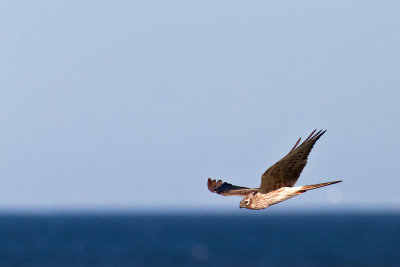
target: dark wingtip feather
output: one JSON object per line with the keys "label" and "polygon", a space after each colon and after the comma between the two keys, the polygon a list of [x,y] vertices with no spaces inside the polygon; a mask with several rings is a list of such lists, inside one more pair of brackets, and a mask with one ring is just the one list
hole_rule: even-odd
{"label": "dark wingtip feather", "polygon": [[309,136],[305,139],[303,143],[309,140],[313,135],[316,131],[318,129],[314,129]]}
{"label": "dark wingtip feather", "polygon": [[295,148],[296,150],[296,148],[300,142],[301,140],[301,136],[296,143],[290,151],[289,153],[293,151]]}
{"label": "dark wingtip feather", "polygon": [[[317,132],[316,133],[317,129],[314,129],[308,137],[304,140],[300,146],[304,144],[314,143],[327,131],[325,130],[320,130]],[[301,138],[296,142],[295,146],[288,152],[290,153],[296,149],[297,149],[300,142]]]}
{"label": "dark wingtip feather", "polygon": [[213,179],[209,178],[208,177],[207,186],[210,191],[212,191],[212,180]]}
{"label": "dark wingtip feather", "polygon": [[314,139],[318,140],[324,133],[325,135],[326,130],[320,130],[314,137]]}
{"label": "dark wingtip feather", "polygon": [[316,133],[315,134],[316,128],[310,135],[303,143],[307,142],[308,141],[316,141],[327,131],[325,130],[320,130]]}

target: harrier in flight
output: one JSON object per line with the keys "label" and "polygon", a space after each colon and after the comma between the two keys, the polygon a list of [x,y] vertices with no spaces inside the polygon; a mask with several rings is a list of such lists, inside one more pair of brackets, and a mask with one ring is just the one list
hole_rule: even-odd
{"label": "harrier in flight", "polygon": [[300,145],[301,137],[287,155],[273,165],[264,172],[261,178],[261,183],[260,188],[250,188],[238,186],[219,180],[208,179],[208,187],[209,191],[225,196],[239,196],[244,197],[240,203],[240,208],[254,209],[257,210],[266,208],[270,206],[306,192],[306,191],[322,187],[341,182],[342,181],[335,181],[311,185],[299,186],[294,186],[307,163],[308,156],[316,142],[326,131],[318,131],[314,130]]}

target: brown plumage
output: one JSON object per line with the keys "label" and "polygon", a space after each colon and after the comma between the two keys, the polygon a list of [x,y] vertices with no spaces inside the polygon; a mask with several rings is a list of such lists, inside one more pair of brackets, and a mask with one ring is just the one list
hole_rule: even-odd
{"label": "brown plumage", "polygon": [[251,188],[236,186],[226,182],[218,181],[208,178],[208,188],[211,192],[226,196],[240,196],[244,197],[239,206],[250,209],[263,209],[280,202],[310,190],[341,182],[342,181],[336,181],[311,185],[301,186],[294,187],[294,186],[307,163],[308,156],[316,142],[326,131],[318,131],[314,130],[300,145],[301,137],[287,155],[273,165],[264,172],[261,178],[261,183],[260,188]]}
{"label": "brown plumage", "polygon": [[208,178],[208,187],[209,191],[225,196],[247,196],[248,194],[256,192],[259,189],[252,189],[245,187],[235,186],[229,183],[225,182],[223,182],[220,180],[217,181],[210,178]]}

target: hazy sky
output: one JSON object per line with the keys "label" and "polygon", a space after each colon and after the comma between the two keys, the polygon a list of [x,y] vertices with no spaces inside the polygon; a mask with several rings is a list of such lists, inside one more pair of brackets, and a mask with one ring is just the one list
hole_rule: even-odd
{"label": "hazy sky", "polygon": [[348,207],[400,208],[399,146],[400,118],[400,5],[398,1],[181,1],[3,1],[0,8],[0,152],[0,208],[146,208],[150,209],[213,208],[237,211],[240,198],[226,198],[207,192],[206,177],[220,178],[238,185],[259,187],[261,173],[289,151],[299,136],[305,137],[315,128],[329,129],[312,150],[309,163],[297,184],[309,184],[341,179],[344,183],[313,191],[280,204],[281,208],[307,209],[314,206],[329,209]]}

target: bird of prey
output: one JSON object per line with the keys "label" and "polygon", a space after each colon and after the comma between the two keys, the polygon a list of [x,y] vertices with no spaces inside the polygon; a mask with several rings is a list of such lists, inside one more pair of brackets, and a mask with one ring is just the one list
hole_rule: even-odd
{"label": "bird of prey", "polygon": [[342,181],[335,181],[317,184],[301,186],[294,186],[307,163],[308,156],[317,140],[327,131],[319,130],[317,134],[315,129],[299,146],[301,136],[288,154],[269,168],[262,174],[261,180],[261,184],[259,188],[249,188],[240,186],[236,186],[226,182],[218,181],[208,178],[208,187],[209,191],[225,196],[239,196],[244,197],[240,203],[240,208],[244,208],[256,210],[264,209],[268,207],[298,195],[310,190],[330,185],[341,182]]}

